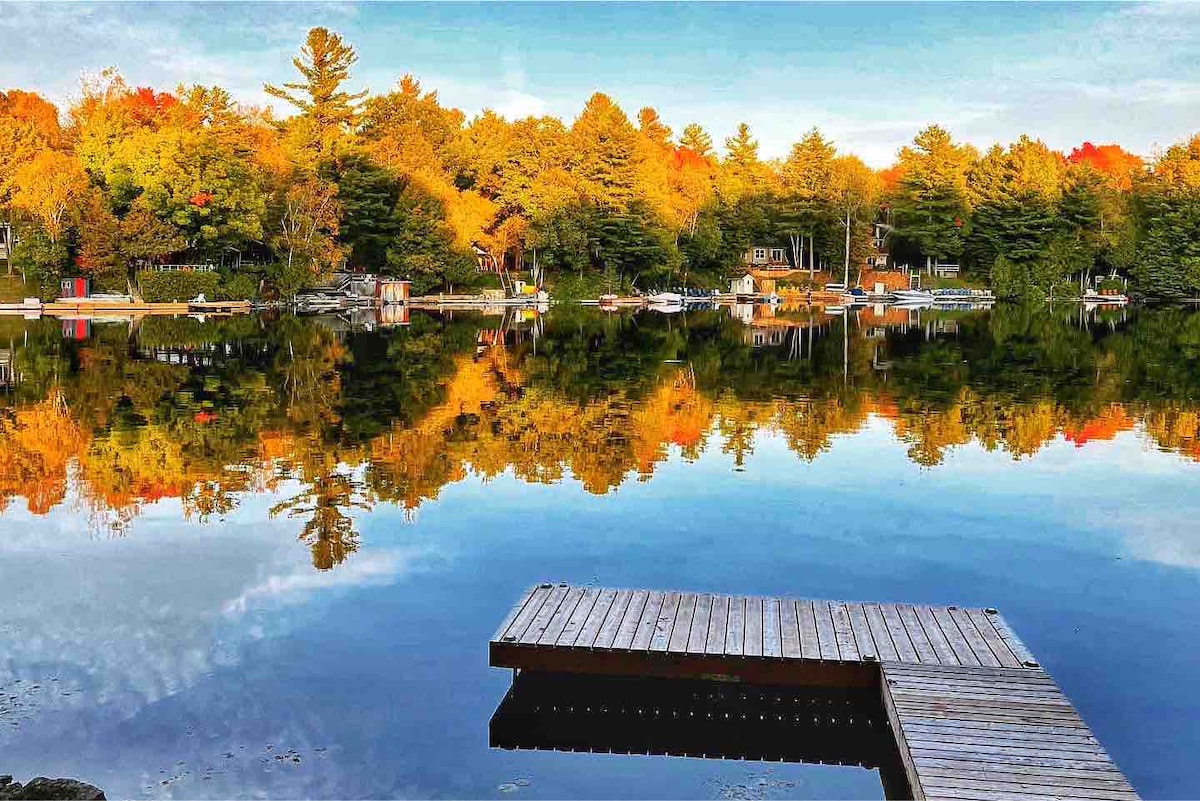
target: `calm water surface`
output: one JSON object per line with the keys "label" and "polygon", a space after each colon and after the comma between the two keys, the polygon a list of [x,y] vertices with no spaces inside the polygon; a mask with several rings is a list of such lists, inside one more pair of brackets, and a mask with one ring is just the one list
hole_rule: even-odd
{"label": "calm water surface", "polygon": [[881,797],[879,772],[867,768],[489,749],[488,721],[510,685],[510,674],[486,667],[486,639],[523,588],[540,581],[1000,607],[1145,797],[1200,795],[1192,763],[1200,745],[1200,602],[1200,316],[1173,309],[1104,314],[1007,308],[968,314],[867,310],[845,320],[796,310],[768,317],[750,310],[608,317],[567,308],[541,317],[418,314],[394,329],[346,319],[153,320],[91,325],[0,318],[0,748],[2,773],[82,777],[117,797]]}

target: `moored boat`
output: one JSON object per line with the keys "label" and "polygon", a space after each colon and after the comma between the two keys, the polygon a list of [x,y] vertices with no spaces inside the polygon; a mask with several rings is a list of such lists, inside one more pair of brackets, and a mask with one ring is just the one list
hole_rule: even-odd
{"label": "moored boat", "polygon": [[891,295],[898,303],[912,303],[931,302],[935,299],[932,292],[926,290],[908,289],[894,290]]}
{"label": "moored boat", "polygon": [[1102,305],[1125,305],[1129,303],[1129,299],[1127,295],[1120,293],[1111,294],[1089,291],[1084,294],[1080,299],[1086,304],[1095,306]]}
{"label": "moored boat", "polygon": [[989,303],[995,301],[995,296],[990,290],[984,289],[960,288],[944,288],[931,290],[934,301],[940,303],[944,302],[963,303]]}

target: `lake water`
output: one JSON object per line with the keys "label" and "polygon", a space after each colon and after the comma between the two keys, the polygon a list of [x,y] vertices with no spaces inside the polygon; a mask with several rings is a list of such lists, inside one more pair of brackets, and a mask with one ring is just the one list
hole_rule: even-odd
{"label": "lake water", "polygon": [[0,319],[0,594],[0,773],[81,777],[115,797],[546,797],[697,798],[882,797],[879,771],[859,767],[491,749],[488,723],[512,681],[509,672],[487,668],[486,640],[523,589],[539,581],[999,607],[1146,798],[1200,795],[1193,763],[1200,738],[1200,315],[1174,309],[1095,312],[1000,307],[989,314],[870,309],[842,318],[799,311],[617,315],[567,308],[536,316],[416,313],[393,328],[351,319],[144,320],[135,325]]}

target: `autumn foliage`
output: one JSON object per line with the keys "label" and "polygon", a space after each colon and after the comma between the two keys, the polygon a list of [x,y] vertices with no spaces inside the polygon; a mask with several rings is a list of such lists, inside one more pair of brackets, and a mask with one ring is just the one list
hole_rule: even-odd
{"label": "autumn foliage", "polygon": [[1086,142],[1071,151],[1067,158],[1070,163],[1087,166],[1103,174],[1113,187],[1121,191],[1130,191],[1134,178],[1145,169],[1145,164],[1140,157],[1126,151],[1116,144],[1112,144],[1096,146],[1090,142]]}

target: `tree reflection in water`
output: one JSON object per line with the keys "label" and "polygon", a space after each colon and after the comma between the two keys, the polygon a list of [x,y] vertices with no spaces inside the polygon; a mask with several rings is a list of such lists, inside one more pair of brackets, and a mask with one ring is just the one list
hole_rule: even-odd
{"label": "tree reflection in water", "polygon": [[148,503],[177,498],[185,519],[201,522],[227,514],[249,493],[279,493],[269,514],[297,519],[318,570],[341,564],[359,545],[354,518],[379,503],[397,504],[410,513],[469,474],[487,480],[508,472],[524,481],[549,484],[571,476],[589,493],[604,494],[633,478],[646,480],[674,449],[685,460],[695,459],[715,441],[737,469],[751,457],[759,433],[776,433],[801,460],[819,459],[837,436],[856,433],[872,418],[887,421],[915,464],[935,469],[954,448],[970,443],[1022,460],[1060,437],[1080,448],[1133,430],[1158,448],[1200,459],[1200,316],[1181,309],[1149,309],[1094,315],[1072,308],[1001,306],[990,312],[861,311],[840,319],[806,309],[784,309],[739,320],[723,311],[608,316],[575,308],[558,309],[533,324],[470,314],[414,315],[410,327],[356,332],[317,318],[147,319],[133,327],[96,325],[87,340],[65,339],[57,322],[0,319],[0,339],[9,344],[12,379],[0,392],[0,505],[21,498],[33,514],[45,514],[76,495],[96,525],[122,532]]}

